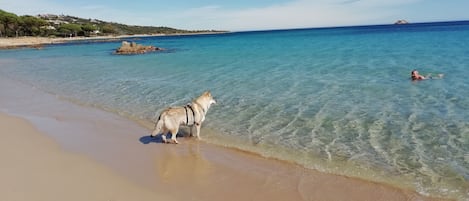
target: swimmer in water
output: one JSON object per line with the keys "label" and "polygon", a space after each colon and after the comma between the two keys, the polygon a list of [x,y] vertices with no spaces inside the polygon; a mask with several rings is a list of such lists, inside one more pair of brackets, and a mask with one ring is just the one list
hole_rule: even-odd
{"label": "swimmer in water", "polygon": [[445,75],[443,74],[438,74],[438,76],[436,77],[432,77],[431,74],[430,74],[426,76],[420,75],[418,71],[414,69],[414,70],[411,71],[411,79],[414,81],[418,80],[431,79],[440,79]]}
{"label": "swimmer in water", "polygon": [[426,79],[424,76],[420,75],[418,71],[414,69],[414,70],[411,71],[411,78],[413,81],[416,80],[422,80]]}

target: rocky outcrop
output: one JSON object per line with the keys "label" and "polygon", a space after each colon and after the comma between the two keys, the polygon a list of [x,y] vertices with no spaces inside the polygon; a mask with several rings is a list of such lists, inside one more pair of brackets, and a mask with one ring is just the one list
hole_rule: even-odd
{"label": "rocky outcrop", "polygon": [[401,19],[402,20],[397,20],[394,24],[398,25],[405,24],[409,24],[409,22],[405,20]]}
{"label": "rocky outcrop", "polygon": [[120,47],[114,52],[117,54],[142,54],[150,52],[159,51],[163,50],[163,49],[158,47],[152,46],[146,46],[139,44],[134,43],[136,42],[131,42],[123,41],[121,47]]}

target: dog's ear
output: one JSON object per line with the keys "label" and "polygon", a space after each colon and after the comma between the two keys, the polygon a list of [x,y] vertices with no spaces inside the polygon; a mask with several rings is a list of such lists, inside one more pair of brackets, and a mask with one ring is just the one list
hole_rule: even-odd
{"label": "dog's ear", "polygon": [[205,93],[204,91],[204,95],[211,97],[211,94],[209,90],[208,89]]}

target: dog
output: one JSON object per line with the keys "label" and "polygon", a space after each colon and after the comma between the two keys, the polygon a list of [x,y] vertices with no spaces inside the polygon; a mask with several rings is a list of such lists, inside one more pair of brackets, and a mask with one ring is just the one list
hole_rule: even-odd
{"label": "dog", "polygon": [[[189,104],[185,106],[174,107],[170,107],[161,112],[156,123],[155,122],[155,127],[151,135],[151,137],[161,134],[164,143],[169,143],[169,142],[177,144],[178,142],[176,136],[181,125],[190,126],[190,136],[192,136],[192,129],[194,125],[196,128],[196,136],[200,141],[200,131],[201,125],[205,118],[207,112],[211,105],[216,103],[216,101],[208,90],[199,97],[194,100]],[[165,138],[169,131],[171,134],[171,141],[169,141]]]}

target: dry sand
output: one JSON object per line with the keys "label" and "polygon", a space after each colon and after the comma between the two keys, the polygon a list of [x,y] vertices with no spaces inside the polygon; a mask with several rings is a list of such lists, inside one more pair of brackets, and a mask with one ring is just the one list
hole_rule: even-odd
{"label": "dry sand", "polygon": [[78,41],[105,41],[116,40],[124,38],[133,37],[140,37],[157,36],[155,35],[121,35],[117,36],[106,36],[86,37],[82,37],[60,38],[38,37],[20,37],[0,38],[0,49],[8,49],[25,47],[40,48],[44,45],[64,43]]}
{"label": "dry sand", "polygon": [[37,37],[11,37],[9,38],[0,38],[0,49],[5,49],[23,47],[41,47],[41,45],[55,44],[59,43],[63,43],[68,41],[77,40],[82,40],[86,38],[59,38]]}
{"label": "dry sand", "polygon": [[[156,36],[166,36],[166,34],[138,34],[136,35],[116,35],[104,36],[82,37],[83,36],[77,37],[62,38],[40,37],[33,37],[29,36],[21,37],[14,37],[6,38],[0,37],[0,49],[10,49],[26,47],[37,48],[42,48],[43,45],[57,44],[70,42],[85,41],[92,41],[96,42],[105,41],[110,41],[121,40],[125,38],[138,38]],[[229,32],[202,32],[198,33],[194,33],[174,34],[169,34],[169,36],[174,35],[193,35],[216,34],[223,34]]]}
{"label": "dry sand", "polygon": [[51,38],[39,37],[21,37],[17,38],[0,38],[0,48],[18,47],[21,46],[28,46],[44,44],[51,44],[55,43],[55,40]]}
{"label": "dry sand", "polygon": [[[88,107],[79,106],[45,93],[34,87],[0,76],[0,122],[0,133],[2,137],[0,144],[0,200],[148,200],[193,200],[214,201],[267,200],[272,201],[295,200],[339,201],[413,200],[424,201],[437,199],[425,197],[411,191],[356,179],[322,173],[295,165],[205,143],[189,138],[182,138],[179,145],[157,143],[148,137],[149,130],[114,114]],[[23,118],[10,117],[13,115]]]}

